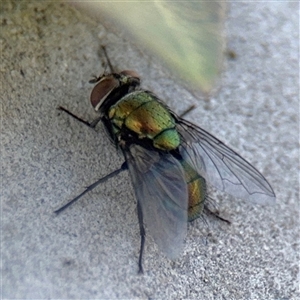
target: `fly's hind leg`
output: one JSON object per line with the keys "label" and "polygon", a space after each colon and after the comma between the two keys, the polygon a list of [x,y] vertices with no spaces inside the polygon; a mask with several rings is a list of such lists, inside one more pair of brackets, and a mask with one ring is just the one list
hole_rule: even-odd
{"label": "fly's hind leg", "polygon": [[218,211],[211,211],[206,204],[205,206],[204,204],[204,209],[207,214],[212,216],[224,222],[225,222],[230,225],[231,223],[230,221],[220,216]]}

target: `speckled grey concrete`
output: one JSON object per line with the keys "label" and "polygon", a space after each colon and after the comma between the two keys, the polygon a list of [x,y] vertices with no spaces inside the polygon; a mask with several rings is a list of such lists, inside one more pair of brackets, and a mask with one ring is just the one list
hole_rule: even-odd
{"label": "speckled grey concrete", "polygon": [[[2,5],[1,52],[1,209],[2,299],[206,299],[299,299],[298,281],[299,245],[299,87],[299,51],[299,4],[290,2],[238,3],[229,5],[227,25],[228,48],[236,53],[236,60],[227,59],[221,87],[216,96],[206,102],[197,99],[170,77],[168,73],[128,41],[118,37],[66,5],[42,2],[24,2],[20,11],[12,1],[3,1]],[[102,70],[99,49],[100,44],[105,44],[114,64],[119,69],[127,68],[136,69],[144,79],[144,86],[154,91],[168,102],[175,111],[180,112],[194,102],[199,106],[187,117],[230,145],[251,162],[266,176],[276,191],[277,205],[269,207],[256,206],[222,196],[219,211],[233,222],[231,226],[207,217],[208,226],[200,219],[189,228],[184,254],[173,263],[158,251],[151,238],[147,239],[144,260],[145,275],[137,275],[137,263],[139,248],[139,235],[135,200],[127,172],[94,190],[59,216],[52,212],[82,191],[83,187],[120,166],[122,159],[110,144],[101,127],[95,132],[56,110],[57,105],[63,105],[89,121],[95,116],[88,99],[91,88],[87,81]]]}

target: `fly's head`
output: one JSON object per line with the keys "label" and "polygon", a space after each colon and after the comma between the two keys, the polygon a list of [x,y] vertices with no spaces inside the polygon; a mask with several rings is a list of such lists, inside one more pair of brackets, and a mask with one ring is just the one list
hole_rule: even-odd
{"label": "fly's head", "polygon": [[139,87],[140,83],[140,78],[138,74],[134,71],[130,70],[125,70],[119,73],[104,74],[95,79],[90,81],[90,83],[96,83],[96,84],[91,93],[90,100],[93,107],[102,114],[107,113],[108,109],[123,97],[127,94],[133,91]]}

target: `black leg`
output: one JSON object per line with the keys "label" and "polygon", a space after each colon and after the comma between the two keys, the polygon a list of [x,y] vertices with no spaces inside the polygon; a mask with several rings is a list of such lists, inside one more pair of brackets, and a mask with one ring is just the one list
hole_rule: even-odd
{"label": "black leg", "polygon": [[140,235],[141,239],[140,250],[139,259],[138,266],[139,264],[139,269],[138,273],[142,274],[143,273],[142,258],[144,249],[145,237],[145,230],[143,222],[143,215],[141,207],[139,201],[137,201],[137,211],[139,224],[140,230]]}
{"label": "black leg", "polygon": [[207,213],[224,222],[225,222],[230,225],[231,223],[230,221],[224,218],[223,218],[220,216],[218,211],[215,212],[211,211],[205,204],[204,208],[206,212]]}
{"label": "black leg", "polygon": [[106,50],[106,47],[102,45],[101,47],[103,51],[107,61],[108,65],[112,74],[113,73],[115,72],[110,60]]}
{"label": "black leg", "polygon": [[86,188],[81,194],[76,197],[60,208],[54,211],[57,215],[79,199],[88,192],[92,190],[101,183],[102,183],[109,179],[117,175],[121,172],[125,170],[127,170],[127,164],[125,161],[120,168],[105,176],[94,183]]}
{"label": "black leg", "polygon": [[196,106],[194,105],[192,105],[181,114],[180,115],[181,119],[182,118],[190,112],[196,108]]}
{"label": "black leg", "polygon": [[59,106],[58,109],[65,112],[66,113],[80,122],[88,126],[88,127],[95,128],[97,124],[98,124],[100,120],[101,122],[101,118],[100,116],[98,117],[90,123],[80,118],[65,108],[61,106]]}

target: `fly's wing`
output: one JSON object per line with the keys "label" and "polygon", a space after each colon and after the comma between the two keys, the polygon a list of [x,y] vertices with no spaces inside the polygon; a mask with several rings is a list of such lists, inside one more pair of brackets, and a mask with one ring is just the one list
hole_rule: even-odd
{"label": "fly's wing", "polygon": [[144,222],[150,234],[154,239],[160,249],[164,252],[171,258],[176,258],[182,250],[185,236],[186,236],[187,226],[188,193],[183,170],[179,161],[169,154],[160,155],[158,152],[147,150],[137,145],[131,145],[129,150],[124,152],[137,200],[141,206]]}
{"label": "fly's wing", "polygon": [[178,130],[182,138],[182,144],[180,148],[180,152],[185,160],[191,164],[196,169],[198,173],[206,179],[208,183],[220,190],[225,192],[235,197],[244,199],[253,202],[261,204],[271,204],[275,202],[275,195],[273,189],[263,175],[238,154],[223,143],[204,130],[182,119],[178,118]]}

